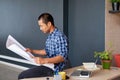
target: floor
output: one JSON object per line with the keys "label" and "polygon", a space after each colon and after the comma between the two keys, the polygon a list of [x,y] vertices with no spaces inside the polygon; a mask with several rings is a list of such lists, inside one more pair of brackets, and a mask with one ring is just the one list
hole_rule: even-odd
{"label": "floor", "polygon": [[0,80],[19,80],[17,79],[20,72],[24,70],[13,67],[9,66],[5,64],[0,63]]}

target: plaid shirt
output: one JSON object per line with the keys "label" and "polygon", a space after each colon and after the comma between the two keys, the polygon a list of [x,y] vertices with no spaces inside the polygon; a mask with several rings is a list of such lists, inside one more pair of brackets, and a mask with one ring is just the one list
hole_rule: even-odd
{"label": "plaid shirt", "polygon": [[55,29],[52,33],[49,34],[47,40],[46,41],[46,45],[45,49],[47,54],[47,57],[51,58],[52,57],[58,56],[59,55],[63,57],[65,61],[60,63],[55,64],[55,71],[61,71],[63,68],[65,64],[65,62],[67,58],[68,47],[67,38],[65,35],[56,28]]}

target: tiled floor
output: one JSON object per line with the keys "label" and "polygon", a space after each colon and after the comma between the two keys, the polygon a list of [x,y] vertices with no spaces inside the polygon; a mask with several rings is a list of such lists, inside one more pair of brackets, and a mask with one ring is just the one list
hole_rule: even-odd
{"label": "tiled floor", "polygon": [[23,70],[13,67],[0,63],[0,80],[19,80],[17,78],[19,73],[22,71],[23,71]]}

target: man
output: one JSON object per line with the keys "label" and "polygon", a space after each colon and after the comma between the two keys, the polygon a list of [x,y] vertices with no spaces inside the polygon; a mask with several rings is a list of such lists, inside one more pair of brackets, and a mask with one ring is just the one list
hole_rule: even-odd
{"label": "man", "polygon": [[35,62],[38,64],[53,63],[55,65],[54,70],[54,71],[51,69],[47,67],[43,66],[37,66],[28,70],[24,71],[19,75],[18,79],[29,78],[38,77],[53,76],[55,71],[56,72],[63,70],[63,68],[65,64],[66,58],[67,60],[68,46],[67,39],[65,35],[59,30],[58,31],[58,27],[57,29],[54,24],[54,20],[52,16],[48,13],[45,13],[41,14],[38,18],[38,24],[40,28],[40,29],[43,33],[47,33],[49,34],[47,39],[46,42],[45,49],[41,50],[35,50],[28,48],[27,47],[26,51],[36,54],[39,54],[45,56],[46,56],[46,58],[38,57],[34,57]]}

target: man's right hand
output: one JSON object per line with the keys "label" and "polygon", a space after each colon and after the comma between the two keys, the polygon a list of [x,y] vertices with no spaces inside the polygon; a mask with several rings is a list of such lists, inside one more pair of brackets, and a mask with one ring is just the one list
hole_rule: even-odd
{"label": "man's right hand", "polygon": [[33,50],[29,48],[25,48],[27,49],[24,51],[28,52],[33,53]]}

